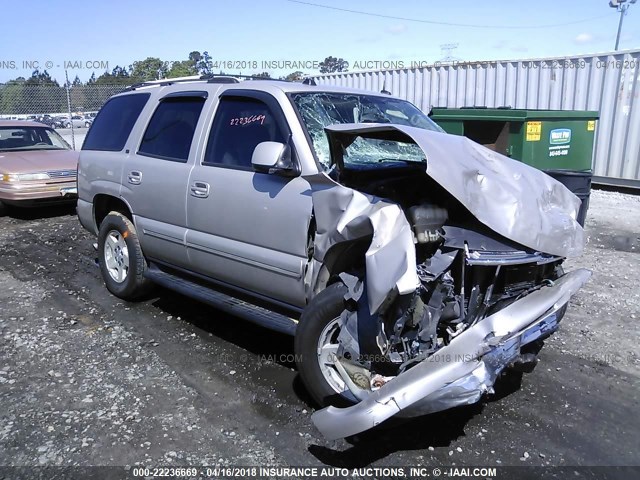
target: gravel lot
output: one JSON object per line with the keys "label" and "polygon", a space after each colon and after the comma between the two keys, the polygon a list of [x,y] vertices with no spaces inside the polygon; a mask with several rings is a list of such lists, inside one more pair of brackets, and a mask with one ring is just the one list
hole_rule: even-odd
{"label": "gravel lot", "polygon": [[326,442],[310,423],[312,408],[294,369],[292,340],[228,316],[172,292],[158,290],[155,297],[132,305],[109,295],[94,264],[93,240],[79,225],[72,209],[11,211],[0,223],[0,465],[327,465],[346,467],[398,465],[640,465],[640,424],[640,335],[640,197],[594,190],[587,225],[589,240],[584,257],[568,261],[565,268],[586,267],[595,272],[589,284],[575,297],[559,331],[541,352],[541,364],[518,385],[508,381],[481,404],[392,425],[346,440]]}

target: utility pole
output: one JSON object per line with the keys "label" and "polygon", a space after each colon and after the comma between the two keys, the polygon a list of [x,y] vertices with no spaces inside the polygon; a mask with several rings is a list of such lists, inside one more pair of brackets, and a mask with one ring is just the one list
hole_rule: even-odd
{"label": "utility pole", "polygon": [[452,54],[453,51],[458,47],[458,43],[450,43],[446,44],[441,44],[440,46],[443,57],[441,60],[446,62],[447,61],[451,61],[455,59],[455,58]]}
{"label": "utility pole", "polygon": [[615,51],[618,50],[622,27],[624,17],[627,13],[628,8],[631,4],[635,4],[637,0],[609,0],[609,6],[616,9],[620,14],[620,18],[617,33],[615,44]]}

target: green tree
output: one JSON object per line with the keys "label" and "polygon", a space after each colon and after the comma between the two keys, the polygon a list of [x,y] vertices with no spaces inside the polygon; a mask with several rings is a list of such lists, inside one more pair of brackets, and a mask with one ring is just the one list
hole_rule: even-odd
{"label": "green tree", "polygon": [[149,57],[143,60],[134,62],[130,68],[130,76],[134,78],[137,81],[150,81],[165,78],[168,71],[168,62],[167,62],[155,57]]}
{"label": "green tree", "polygon": [[73,87],[70,93],[71,97],[72,109],[88,111],[98,110],[111,96],[121,91],[126,87],[139,82],[129,74],[127,68],[118,65],[110,72],[106,71],[96,78],[95,72],[83,87]]}
{"label": "green tree", "polygon": [[19,77],[13,80],[10,80],[0,87],[0,114],[13,114],[26,113],[21,110],[21,102],[23,95],[24,85],[27,80],[23,77]]}
{"label": "green tree", "polygon": [[268,72],[263,72],[261,73],[252,75],[253,78],[257,78],[270,79],[272,78]]}
{"label": "green tree", "polygon": [[198,51],[193,51],[191,52],[190,52],[188,57],[191,62],[193,62],[193,65],[197,65],[197,61],[198,62],[201,60],[202,56],[200,52]]}
{"label": "green tree", "polygon": [[171,62],[171,66],[167,74],[167,78],[172,78],[190,76],[197,75],[198,71],[194,63],[190,60],[186,60],[182,61],[177,61]]}
{"label": "green tree", "polygon": [[42,72],[35,70],[30,77],[26,79],[21,77],[8,82],[0,91],[0,114],[38,114],[61,111],[66,101],[66,96],[65,89],[58,84],[49,74],[46,70]]}
{"label": "green tree", "polygon": [[[112,73],[106,72],[101,75],[96,79],[92,82],[99,85],[123,85],[127,86],[137,82],[142,81],[134,78],[129,74],[126,68],[117,65],[112,71]],[[91,78],[95,78],[93,74]],[[92,83],[90,79],[88,83]]]}
{"label": "green tree", "polygon": [[190,59],[193,57],[195,60],[197,57],[196,64],[196,68],[199,74],[204,75],[208,75],[213,74],[213,63],[212,58],[207,51],[204,51],[201,56],[200,53],[196,51],[190,53]]}
{"label": "green tree", "polygon": [[320,62],[320,73],[344,72],[348,71],[349,63],[343,59],[330,56],[326,57],[324,61]]}
{"label": "green tree", "polygon": [[283,77],[279,77],[283,80],[295,82],[299,82],[303,80],[306,76],[303,72],[299,71],[295,71]]}
{"label": "green tree", "polygon": [[45,69],[42,73],[37,69],[32,72],[32,76],[24,81],[25,85],[38,85],[45,86],[43,85],[55,86],[59,87],[60,86],[56,80],[52,79],[47,71]]}

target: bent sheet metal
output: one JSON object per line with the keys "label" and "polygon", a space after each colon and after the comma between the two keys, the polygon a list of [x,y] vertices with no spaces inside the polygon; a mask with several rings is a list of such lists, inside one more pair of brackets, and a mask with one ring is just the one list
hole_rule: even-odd
{"label": "bent sheet metal", "polygon": [[[327,128],[333,149],[346,147],[355,137],[371,135],[379,139],[392,138],[417,144],[426,155],[426,173],[462,204],[482,223],[500,235],[539,252],[557,256],[576,256],[582,252],[584,240],[582,227],[575,221],[581,201],[564,186],[542,172],[489,150],[465,138],[403,126],[402,125],[336,125]],[[330,407],[314,413],[313,422],[327,438],[339,438],[366,430],[394,415],[415,410],[425,413],[477,401],[482,394],[490,390],[498,374],[517,357],[520,347],[557,328],[557,313],[590,276],[588,270],[577,270],[562,277],[554,285],[543,287],[479,322],[433,355],[454,361],[433,362],[427,359],[393,379],[357,405],[344,409]],[[401,295],[413,291],[418,284],[414,243],[410,226],[402,209],[395,203],[342,186],[324,174],[308,177],[313,192],[317,229],[315,257],[320,262],[333,245],[371,235],[372,240],[366,255],[366,276],[370,311],[374,314],[394,287]]]}

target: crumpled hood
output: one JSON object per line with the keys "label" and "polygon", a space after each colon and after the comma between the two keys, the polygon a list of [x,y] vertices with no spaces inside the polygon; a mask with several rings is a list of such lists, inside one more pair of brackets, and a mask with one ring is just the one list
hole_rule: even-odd
{"label": "crumpled hood", "polygon": [[501,235],[529,248],[549,254],[566,257],[574,257],[581,254],[584,246],[584,231],[576,220],[581,201],[562,184],[541,171],[488,149],[464,137],[399,125],[377,124],[338,124],[326,128],[333,151],[336,145],[346,146],[357,136],[392,139],[416,143],[424,152],[427,160],[426,173],[466,207],[479,221]]}

